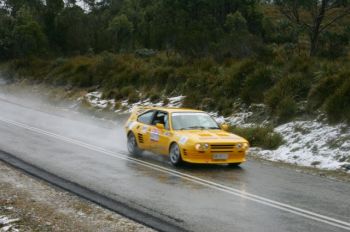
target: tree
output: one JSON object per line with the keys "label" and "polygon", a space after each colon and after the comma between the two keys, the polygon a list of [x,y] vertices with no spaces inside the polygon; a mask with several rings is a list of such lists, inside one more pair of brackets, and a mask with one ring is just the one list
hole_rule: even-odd
{"label": "tree", "polygon": [[55,26],[58,33],[56,34],[57,38],[57,42],[65,53],[84,53],[88,51],[90,47],[92,30],[91,32],[90,27],[89,18],[81,8],[77,6],[69,7],[64,8],[56,18],[55,22]]}
{"label": "tree", "polygon": [[51,47],[57,49],[59,46],[57,39],[58,38],[60,37],[60,33],[57,29],[55,25],[55,21],[57,17],[62,11],[64,7],[64,3],[63,0],[46,0],[46,6],[44,16],[43,15],[45,32],[49,40]]}
{"label": "tree", "polygon": [[321,35],[327,31],[335,24],[340,20],[346,16],[350,14],[350,4],[349,0],[307,0],[309,1],[301,0],[276,0],[275,2],[279,7],[283,15],[295,25],[304,29],[308,33],[310,44],[310,48],[309,52],[310,56],[314,56],[317,54],[318,46],[319,39]]}
{"label": "tree", "polygon": [[13,40],[12,35],[12,31],[14,23],[14,18],[9,15],[8,15],[6,10],[0,10],[0,59],[4,59],[12,57]]}
{"label": "tree", "polygon": [[17,13],[17,17],[14,26],[13,30],[12,35],[14,46],[14,50],[15,56],[22,57],[26,57],[32,55],[41,55],[46,51],[47,47],[47,39],[39,23],[35,20],[31,14],[30,10],[26,7],[22,7]]}
{"label": "tree", "polygon": [[248,31],[247,21],[239,11],[232,14],[228,14],[226,17],[225,27],[226,33],[222,40],[220,45],[221,49],[220,49],[224,54],[222,55],[233,57],[245,57],[251,55],[253,52],[253,47],[254,39],[252,34]]}
{"label": "tree", "polygon": [[113,18],[109,25],[108,29],[111,33],[114,41],[112,47],[113,45],[114,50],[126,49],[130,48],[131,37],[132,35],[133,29],[133,25],[124,13]]}

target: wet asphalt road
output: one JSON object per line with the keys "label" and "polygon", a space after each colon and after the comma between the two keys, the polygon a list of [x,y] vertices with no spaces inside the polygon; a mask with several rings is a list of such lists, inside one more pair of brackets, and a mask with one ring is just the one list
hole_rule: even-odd
{"label": "wet asphalt road", "polygon": [[122,122],[113,123],[46,106],[19,105],[14,99],[4,101],[3,96],[0,100],[0,149],[66,179],[80,184],[112,198],[124,202],[141,211],[146,212],[192,231],[350,231],[350,184],[331,180],[269,165],[250,160],[239,168],[234,169],[223,166],[187,165],[177,170],[168,163],[167,158],[148,153],[134,160],[128,159],[123,131]]}

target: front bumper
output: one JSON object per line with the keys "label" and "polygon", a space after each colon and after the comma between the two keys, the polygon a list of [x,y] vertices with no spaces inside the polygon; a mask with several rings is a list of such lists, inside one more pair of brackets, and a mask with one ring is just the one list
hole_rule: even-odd
{"label": "front bumper", "polygon": [[[182,149],[182,157],[184,161],[191,163],[213,164],[222,164],[237,163],[241,163],[246,161],[246,150],[235,150],[228,152],[212,151],[210,150],[202,152],[196,150],[192,150]],[[214,154],[224,154],[222,153],[227,154],[227,159],[224,159],[220,160],[214,159]]]}

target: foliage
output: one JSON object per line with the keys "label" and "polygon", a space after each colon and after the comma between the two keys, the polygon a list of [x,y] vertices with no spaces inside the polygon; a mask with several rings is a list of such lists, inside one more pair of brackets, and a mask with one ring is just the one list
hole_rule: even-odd
{"label": "foliage", "polygon": [[46,48],[47,44],[47,40],[46,36],[43,32],[41,27],[37,21],[35,21],[29,9],[24,7],[17,12],[17,16],[12,33],[13,45],[13,51],[16,56],[20,57],[24,57],[32,55],[38,55],[44,52]]}
{"label": "foliage", "polygon": [[[299,101],[308,101],[308,112],[324,111],[332,122],[348,121],[348,114],[349,45],[350,31],[347,1],[318,1],[284,0],[272,1],[242,0],[238,1],[230,0],[213,1],[209,0],[149,0],[100,1],[84,0],[88,8],[82,9],[75,1],[51,0],[5,0],[0,6],[0,60],[10,61],[10,68],[17,78],[26,77],[56,85],[66,85],[83,88],[103,88],[104,97],[135,102],[140,98],[149,97],[153,102],[161,100],[163,96],[186,95],[184,105],[210,111],[214,111],[226,116],[232,113],[236,102],[242,102],[248,106],[253,103],[266,103],[271,110],[271,116],[281,122],[290,120],[304,110],[299,107]],[[148,94],[140,96],[139,92]]]}
{"label": "foliage", "polygon": [[334,94],[329,97],[325,103],[325,108],[331,122],[337,122],[341,121],[350,123],[350,80],[348,79],[347,79],[342,86],[341,86],[336,90]]}
{"label": "foliage", "polygon": [[277,6],[279,6],[282,14],[292,23],[298,28],[302,30],[306,33],[309,38],[310,44],[310,55],[313,56],[319,54],[320,43],[320,37],[324,34],[330,32],[330,28],[337,24],[340,20],[350,15],[350,2],[346,0],[342,1],[336,0],[310,0],[306,1],[302,0],[276,0],[275,2]]}
{"label": "foliage", "polygon": [[261,126],[262,127],[231,127],[230,130],[232,132],[247,139],[250,143],[250,146],[255,147],[260,147],[264,149],[277,149],[279,146],[283,144],[283,140],[282,136],[278,133],[273,131],[273,129],[269,127],[265,127]]}

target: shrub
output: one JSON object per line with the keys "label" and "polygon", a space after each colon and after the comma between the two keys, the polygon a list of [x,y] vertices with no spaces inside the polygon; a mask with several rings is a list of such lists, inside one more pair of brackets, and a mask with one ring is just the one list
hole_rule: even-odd
{"label": "shrub", "polygon": [[139,101],[140,100],[139,95],[136,91],[134,91],[130,93],[128,97],[128,103],[135,103]]}
{"label": "shrub", "polygon": [[263,93],[273,85],[273,81],[272,72],[270,68],[268,68],[264,67],[256,70],[252,74],[248,75],[245,81],[244,82],[241,92],[241,97],[244,102],[249,104],[252,103],[259,103],[263,101]]}
{"label": "shrub", "polygon": [[312,109],[316,109],[322,106],[328,97],[334,93],[338,87],[342,85],[342,84],[349,74],[350,73],[345,73],[341,75],[335,75],[329,76],[320,80],[310,91],[308,98],[309,102],[308,103],[310,108]]}
{"label": "shrub", "polygon": [[204,97],[201,103],[199,108],[203,110],[208,111],[213,110],[215,108],[216,104],[215,100],[212,98],[206,97],[205,99]]}
{"label": "shrub", "polygon": [[153,103],[155,103],[160,100],[161,97],[159,93],[155,92],[151,94],[150,97],[150,101]]}
{"label": "shrub", "polygon": [[164,98],[163,101],[162,105],[165,106],[169,104],[170,102],[168,98]]}
{"label": "shrub", "polygon": [[231,115],[233,110],[233,104],[232,99],[222,98],[221,98],[216,101],[216,110],[222,115],[226,117]]}
{"label": "shrub", "polygon": [[249,59],[240,64],[239,65],[238,67],[234,66],[231,70],[228,71],[228,73],[223,82],[223,94],[228,97],[235,97],[239,95],[240,91],[241,88],[247,75],[248,75],[254,71],[254,68],[256,64],[256,61]]}
{"label": "shrub", "polygon": [[80,74],[76,74],[69,79],[71,79],[70,83],[74,86],[83,87],[89,87],[93,85],[92,81],[92,77],[89,75]]}
{"label": "shrub", "polygon": [[184,98],[183,103],[183,107],[194,108],[198,108],[199,105],[201,101],[201,97],[198,94],[190,93]]}
{"label": "shrub", "polygon": [[126,87],[121,88],[120,92],[123,99],[124,97],[124,99],[130,96],[134,91],[134,87],[130,86],[126,86]]}
{"label": "shrub", "polygon": [[297,111],[297,105],[293,98],[290,96],[285,96],[278,104],[276,110],[276,116],[278,117],[278,121],[281,123],[286,122],[291,119],[296,115]]}
{"label": "shrub", "polygon": [[263,127],[258,126],[254,127],[230,127],[230,131],[234,133],[247,139],[252,147],[260,147],[264,149],[276,149],[281,145],[283,144],[283,140],[282,136],[278,133],[273,131],[273,129],[269,127]]}
{"label": "shrub", "polygon": [[120,90],[118,89],[112,89],[110,90],[105,90],[103,93],[102,98],[107,99],[115,99],[117,101],[123,99],[123,96]]}
{"label": "shrub", "polygon": [[288,76],[281,79],[269,90],[265,94],[264,100],[267,105],[271,108],[273,112],[275,112],[280,102],[287,97],[291,97],[295,100],[300,100],[306,98],[310,88],[311,84],[311,78],[308,79],[300,74],[293,74],[295,75]]}
{"label": "shrub", "polygon": [[330,122],[334,123],[339,122],[346,121],[350,124],[350,79],[346,80],[343,85],[339,87],[331,97],[329,97],[325,103],[325,109],[328,116]]}

